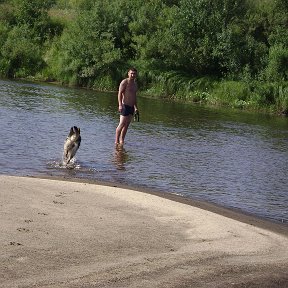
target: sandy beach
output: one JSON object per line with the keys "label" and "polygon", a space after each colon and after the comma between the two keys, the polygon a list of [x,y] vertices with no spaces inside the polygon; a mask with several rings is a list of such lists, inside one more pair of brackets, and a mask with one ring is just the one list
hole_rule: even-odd
{"label": "sandy beach", "polygon": [[208,209],[183,201],[150,193],[123,188],[76,181],[68,181],[27,177],[0,176],[0,218],[0,234],[1,252],[0,287],[8,288],[13,287],[43,287],[48,288],[77,287],[160,287],[288,287],[288,227],[264,221],[223,209]]}

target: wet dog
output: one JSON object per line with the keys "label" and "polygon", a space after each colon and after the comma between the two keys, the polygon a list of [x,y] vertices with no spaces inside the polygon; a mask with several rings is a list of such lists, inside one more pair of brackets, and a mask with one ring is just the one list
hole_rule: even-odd
{"label": "wet dog", "polygon": [[69,133],[64,144],[63,163],[63,165],[65,165],[69,164],[71,160],[75,155],[80,146],[81,141],[80,130],[81,129],[76,126],[71,127],[71,128]]}

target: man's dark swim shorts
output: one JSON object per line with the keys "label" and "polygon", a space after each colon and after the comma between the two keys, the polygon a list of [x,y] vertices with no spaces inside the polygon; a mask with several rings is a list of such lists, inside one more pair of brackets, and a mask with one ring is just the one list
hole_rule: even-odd
{"label": "man's dark swim shorts", "polygon": [[123,104],[122,107],[121,113],[119,113],[123,116],[133,115],[134,113],[134,107],[132,107],[128,105]]}

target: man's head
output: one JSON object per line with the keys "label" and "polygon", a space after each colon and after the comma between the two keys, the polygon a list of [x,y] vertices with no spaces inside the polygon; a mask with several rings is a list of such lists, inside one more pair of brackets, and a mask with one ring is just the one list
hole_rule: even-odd
{"label": "man's head", "polygon": [[137,69],[133,67],[129,69],[128,72],[128,77],[131,79],[135,79],[137,75]]}

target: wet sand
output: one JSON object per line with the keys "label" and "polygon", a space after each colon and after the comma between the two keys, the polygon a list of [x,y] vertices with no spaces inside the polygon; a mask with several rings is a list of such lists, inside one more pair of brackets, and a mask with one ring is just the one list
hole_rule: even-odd
{"label": "wet sand", "polygon": [[55,288],[68,287],[188,287],[288,287],[288,235],[287,226],[279,225],[226,209],[169,195],[136,191],[122,187],[116,187],[85,182],[24,177],[0,176],[0,218],[0,236],[1,252],[0,287],[51,287]]}

